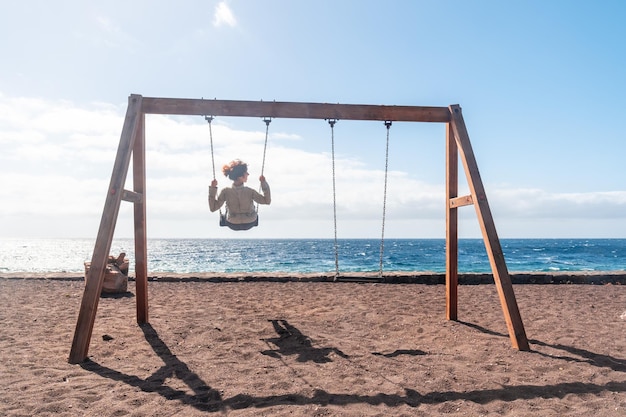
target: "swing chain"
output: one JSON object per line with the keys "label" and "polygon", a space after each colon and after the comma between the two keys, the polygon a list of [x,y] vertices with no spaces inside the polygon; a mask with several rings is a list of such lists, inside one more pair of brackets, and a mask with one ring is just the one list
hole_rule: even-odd
{"label": "swing chain", "polygon": [[[266,157],[266,153],[268,141],[269,130],[269,126],[272,120],[270,117],[265,117],[262,119],[266,126],[265,139],[263,152],[262,163],[261,172],[261,176],[265,175],[264,174],[264,169]],[[260,205],[257,202],[256,207],[256,211],[258,214]],[[259,192],[262,192],[262,184],[260,184],[259,187]]]}
{"label": "swing chain", "polygon": [[263,153],[262,166],[261,171],[261,175],[264,175],[264,170],[266,153],[267,147],[269,130],[269,126],[272,120],[270,117],[267,117],[263,118],[263,123],[264,121],[266,125],[265,140]]}
{"label": "swing chain", "polygon": [[333,208],[334,230],[334,243],[335,265],[335,275],[334,280],[336,281],[339,276],[338,244],[337,231],[337,224],[336,183],[335,160],[335,149],[334,130],[334,126],[338,120],[336,119],[328,119],[328,122],[331,128],[331,145],[332,167],[332,174],[333,196]]}
{"label": "swing chain", "polygon": [[209,125],[210,141],[210,149],[211,151],[212,165],[213,178],[215,181],[216,177],[215,165],[214,156],[213,138],[212,131],[212,122],[214,119],[214,117],[210,115],[205,115],[205,119],[208,123]]}
{"label": "swing chain", "polygon": [[[209,126],[210,142],[210,146],[212,165],[213,180],[216,180],[216,172],[215,168],[214,151],[213,141],[212,128],[212,121],[214,120],[214,116],[210,115],[205,115],[205,120],[208,122]],[[221,207],[219,211],[220,217],[221,219],[222,217],[222,212]]]}
{"label": "swing chain", "polygon": [[386,208],[387,190],[388,176],[389,154],[389,134],[392,123],[391,121],[385,121],[384,123],[387,129],[386,140],[385,164],[384,185],[383,202],[382,225],[381,235],[380,252],[379,274],[379,278],[383,278],[383,268],[384,246],[384,236],[385,228]]}

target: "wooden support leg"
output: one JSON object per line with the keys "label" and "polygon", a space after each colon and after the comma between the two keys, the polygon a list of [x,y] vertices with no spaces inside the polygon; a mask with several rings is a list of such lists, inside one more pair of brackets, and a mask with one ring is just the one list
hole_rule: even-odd
{"label": "wooden support leg", "polygon": [[458,316],[458,209],[450,205],[450,200],[458,196],[458,149],[454,137],[450,123],[446,124],[446,200],[446,320],[457,320]]}
{"label": "wooden support leg", "polygon": [[519,350],[529,350],[529,346],[509,275],[484,188],[462,115],[460,106],[454,104],[450,109],[452,118],[450,123],[458,146],[474,203],[475,208],[493,273],[494,278],[504,314],[512,345]]}
{"label": "wooden support leg", "polygon": [[87,356],[100,295],[102,288],[106,266],[123,193],[123,189],[130,161],[134,139],[136,134],[138,114],[141,108],[141,96],[130,96],[129,103],[108,191],[93,254],[89,273],[85,276],[86,282],[69,358],[69,363],[78,363],[84,361]]}
{"label": "wooden support leg", "polygon": [[145,114],[139,115],[137,134],[135,141],[133,153],[133,181],[134,191],[142,196],[141,201],[134,204],[134,226],[135,248],[135,262],[136,302],[137,324],[149,323],[148,312],[147,264],[147,244],[146,221],[146,200],[145,191],[146,187],[145,168]]}

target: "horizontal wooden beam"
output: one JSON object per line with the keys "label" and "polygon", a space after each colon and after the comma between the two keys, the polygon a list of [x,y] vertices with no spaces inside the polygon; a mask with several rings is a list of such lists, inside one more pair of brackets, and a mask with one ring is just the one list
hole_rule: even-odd
{"label": "horizontal wooden beam", "polygon": [[142,97],[142,111],[147,114],[194,115],[287,118],[318,119],[363,120],[448,123],[451,119],[450,111],[448,107],[369,105],[316,103],[264,101],[247,101],[163,98]]}
{"label": "horizontal wooden beam", "polygon": [[474,204],[473,203],[473,199],[471,195],[467,195],[467,196],[452,198],[449,201],[449,207],[451,208],[455,208],[470,205]]}
{"label": "horizontal wooden beam", "polygon": [[139,203],[143,202],[143,195],[129,190],[123,190],[122,196],[121,198],[122,200],[134,203]]}

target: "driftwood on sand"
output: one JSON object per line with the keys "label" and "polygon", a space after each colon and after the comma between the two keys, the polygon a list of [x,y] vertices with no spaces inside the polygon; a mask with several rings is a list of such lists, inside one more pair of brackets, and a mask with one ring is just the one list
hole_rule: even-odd
{"label": "driftwood on sand", "polygon": [[[103,285],[101,293],[104,294],[115,294],[127,292],[128,282],[129,261],[124,252],[121,252],[117,257],[109,256],[108,258]],[[85,262],[85,277],[87,277],[90,268],[91,262]]]}

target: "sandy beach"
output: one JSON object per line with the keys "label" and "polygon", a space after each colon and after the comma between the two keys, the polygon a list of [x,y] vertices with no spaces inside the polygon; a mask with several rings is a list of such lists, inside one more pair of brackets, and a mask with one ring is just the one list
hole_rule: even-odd
{"label": "sandy beach", "polygon": [[0,382],[0,414],[8,416],[198,416],[202,415],[267,416],[626,416],[626,286],[615,283],[599,285],[514,285],[517,300],[532,349],[528,353],[512,349],[494,284],[459,286],[459,322],[445,321],[445,285],[336,282],[252,281],[216,282],[188,279],[155,280],[149,283],[150,324],[136,325],[134,281],[129,282],[129,293],[100,299],[87,362],[73,366],[67,361],[85,283],[79,277],[39,276],[0,277]]}

